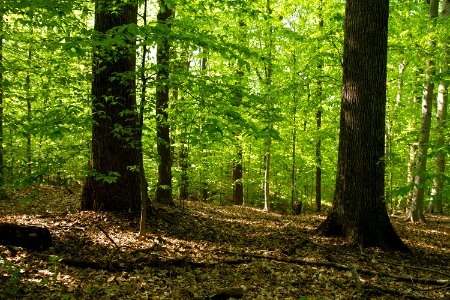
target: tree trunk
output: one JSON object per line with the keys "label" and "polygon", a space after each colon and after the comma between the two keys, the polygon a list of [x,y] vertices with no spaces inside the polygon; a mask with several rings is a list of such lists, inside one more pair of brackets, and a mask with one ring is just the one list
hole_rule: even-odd
{"label": "tree trunk", "polygon": [[[317,98],[318,102],[316,114],[316,128],[317,132],[316,149],[316,154],[315,152],[316,160],[315,183],[315,193],[316,211],[319,212],[321,211],[321,201],[322,193],[321,195],[322,174],[322,170],[321,165],[322,161],[321,152],[321,136],[322,114],[322,91],[323,87],[322,81],[320,78],[317,82],[318,90]],[[319,10],[319,29],[323,31],[324,23],[322,16],[322,11],[323,1],[321,0]],[[318,69],[320,73],[323,73],[323,62],[319,62]]]}
{"label": "tree trunk", "polygon": [[[142,55],[140,75],[141,79],[141,88],[139,116],[139,128],[138,126],[139,136],[138,140],[139,142],[139,161],[140,183],[140,197],[141,211],[140,226],[139,235],[144,236],[147,231],[146,223],[149,199],[148,194],[148,187],[145,176],[143,145],[142,136],[143,138],[144,113],[147,102],[146,98],[147,80],[145,69],[146,65],[146,61],[148,49],[145,43],[142,48]],[[144,2],[143,23],[144,27],[147,26],[147,13],[148,1],[146,0]]]}
{"label": "tree trunk", "polygon": [[270,156],[271,146],[271,140],[269,136],[265,142],[265,152],[266,150],[264,157],[265,166],[264,179],[264,209],[265,211],[269,211],[271,210],[270,201],[270,187],[269,183],[270,173],[270,162],[271,154]]}
{"label": "tree trunk", "polygon": [[242,182],[243,174],[242,164],[243,156],[242,150],[243,149],[239,148],[236,159],[233,162],[233,203],[236,205],[242,205],[243,203],[243,186]]}
{"label": "tree trunk", "polygon": [[3,104],[4,89],[3,86],[3,40],[4,36],[3,19],[3,15],[4,14],[0,13],[0,199],[4,198],[5,194],[5,181],[6,183],[5,176],[4,160],[3,141],[4,135],[3,128],[3,111],[4,113]]}
{"label": "tree trunk", "polygon": [[[236,132],[234,133],[236,144],[236,151],[235,158],[233,161],[233,179],[232,177],[233,185],[233,203],[236,205],[243,205],[244,201],[243,178],[243,152],[241,142],[238,134]],[[238,109],[242,105],[243,93],[243,86],[242,88],[244,73],[244,68],[239,61],[238,64],[238,69],[236,73],[237,81],[237,90],[235,98],[236,100],[232,105]],[[244,21],[240,19],[239,24],[240,34],[245,35],[246,25]],[[241,45],[244,43],[242,35],[238,39]]]}
{"label": "tree trunk", "polygon": [[128,24],[137,24],[137,6],[125,2],[115,3],[104,0],[97,0],[95,4],[95,23],[94,27],[98,40],[94,41],[92,94],[93,116],[91,173],[88,177],[83,189],[81,210],[126,211],[139,211],[141,198],[140,179],[139,119],[136,107],[136,92],[135,65],[136,61],[135,34],[126,30],[119,36],[126,34],[127,38],[113,37],[121,40],[113,47],[102,46],[102,39],[107,39],[109,35],[114,36],[113,28]]}
{"label": "tree trunk", "polygon": [[[264,211],[271,211],[270,200],[270,182],[269,184],[270,175],[271,146],[272,140],[271,135],[270,135],[273,130],[272,118],[273,108],[271,91],[272,79],[273,66],[272,65],[272,51],[273,43],[272,39],[273,29],[271,24],[269,24],[267,55],[268,56],[266,69],[265,76],[265,82],[267,89],[267,115],[270,117],[267,121],[267,136],[265,142],[265,149],[264,160],[265,164],[264,181]],[[272,14],[272,12],[270,0],[267,0],[266,5],[266,12],[270,17]]]}
{"label": "tree trunk", "polygon": [[[292,122],[293,126],[292,135],[292,155],[291,178],[291,208],[294,212],[294,203],[296,200],[297,195],[296,184],[296,154],[297,132],[297,91],[294,87],[293,94]],[[293,71],[292,82],[294,85],[296,81],[297,71],[297,62],[296,53],[294,49],[293,56]]]}
{"label": "tree trunk", "polygon": [[402,242],[390,223],[383,197],[385,180],[384,175],[385,167],[383,162],[384,152],[386,97],[387,32],[389,0],[381,0],[366,1],[360,0],[348,0],[346,6],[343,70],[343,89],[341,105],[338,163],[336,178],[336,185],[332,210],[325,221],[318,227],[318,232],[327,235],[338,235],[345,236],[350,243],[363,247],[370,246],[380,247],[384,249],[407,250],[407,246]]}
{"label": "tree trunk", "polygon": [[404,201],[400,205],[400,206],[405,212],[409,212],[409,208],[411,207],[413,192],[415,173],[416,153],[417,149],[416,145],[410,143],[409,148],[409,156],[407,168],[407,182],[409,189],[409,191],[406,198],[406,202]]}
{"label": "tree trunk", "polygon": [[188,144],[187,146],[183,140],[181,143],[180,155],[179,156],[181,170],[180,187],[180,195],[179,193],[180,200],[187,200],[189,196],[189,192],[188,191],[189,187],[188,168],[188,159],[189,151]]}
{"label": "tree trunk", "polygon": [[[444,183],[443,178],[445,174],[445,165],[447,153],[444,149],[447,130],[447,124],[448,94],[449,82],[445,77],[448,72],[450,60],[450,49],[448,45],[450,41],[450,36],[443,36],[444,44],[444,55],[440,72],[442,75],[442,79],[438,89],[436,128],[437,139],[436,144],[439,151],[435,159],[435,176],[433,180],[433,187],[431,193],[431,201],[427,210],[432,213],[443,213],[443,194]],[[441,17],[444,18],[450,16],[450,5],[448,0],[442,0],[442,6]]]}
{"label": "tree trunk", "polygon": [[[32,168],[32,156],[31,141],[32,143],[31,134],[32,111],[32,107],[31,100],[32,102],[31,87],[31,73],[30,75],[31,70],[28,70],[26,76],[25,82],[26,90],[27,115],[27,126],[30,128],[27,130],[26,137],[27,142],[26,145],[26,173],[29,181],[31,180]],[[31,67],[31,62],[32,56],[31,45],[28,51],[27,65]]]}
{"label": "tree trunk", "polygon": [[172,194],[172,162],[169,117],[168,109],[169,107],[169,90],[170,85],[169,81],[170,69],[170,40],[169,42],[170,26],[169,21],[173,15],[173,11],[165,0],[159,0],[160,9],[157,15],[157,20],[161,29],[164,34],[158,40],[156,57],[157,61],[156,90],[156,122],[157,150],[159,158],[158,165],[158,180],[156,192],[156,201],[168,205],[174,205]]}
{"label": "tree trunk", "polygon": [[[436,41],[433,37],[429,42],[430,53],[428,53],[428,59],[426,63],[426,84],[422,102],[421,135],[419,140],[417,152],[416,170],[410,214],[409,218],[412,222],[416,222],[420,221],[425,222],[424,207],[425,190],[427,170],[427,164],[428,144],[430,135],[432,106],[434,94],[434,86],[435,64],[433,60],[434,56],[434,49],[436,45]],[[429,13],[430,23],[434,24],[438,14],[438,0],[431,0]],[[434,25],[429,26],[429,31],[433,30]]]}

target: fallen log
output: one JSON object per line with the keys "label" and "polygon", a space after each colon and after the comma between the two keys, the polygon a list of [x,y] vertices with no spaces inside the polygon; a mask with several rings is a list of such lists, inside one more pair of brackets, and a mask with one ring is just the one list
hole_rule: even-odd
{"label": "fallen log", "polygon": [[48,249],[52,244],[52,238],[50,232],[47,228],[43,227],[27,225],[21,225],[10,223],[0,223],[0,245],[6,245],[22,247],[31,250],[42,251]]}

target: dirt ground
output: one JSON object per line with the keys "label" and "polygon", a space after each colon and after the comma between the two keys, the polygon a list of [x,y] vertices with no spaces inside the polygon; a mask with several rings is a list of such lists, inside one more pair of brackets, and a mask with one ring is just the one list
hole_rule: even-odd
{"label": "dirt ground", "polygon": [[343,239],[314,236],[312,231],[326,218],[325,214],[306,213],[297,216],[272,213],[249,207],[221,206],[198,202],[179,203],[174,207],[158,207],[148,218],[149,233],[143,238],[138,235],[139,216],[79,211],[79,193],[56,187],[42,186],[17,192],[8,199],[0,201],[0,222],[34,225],[47,227],[51,233],[54,245],[50,249],[38,252],[12,246],[0,246],[0,299],[265,299],[450,299],[450,216],[429,216],[427,224],[412,224],[393,217],[392,222],[404,242],[413,250],[409,253],[385,252],[378,249],[357,249],[348,247]]}

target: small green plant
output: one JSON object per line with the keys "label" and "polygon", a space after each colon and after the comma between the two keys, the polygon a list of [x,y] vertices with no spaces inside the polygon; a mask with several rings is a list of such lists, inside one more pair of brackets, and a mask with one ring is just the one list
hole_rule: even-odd
{"label": "small green plant", "polygon": [[[18,294],[19,290],[19,283],[22,276],[20,269],[16,267],[12,264],[0,256],[0,276],[3,277],[3,287],[0,286],[0,298],[9,298],[13,296]],[[6,276],[6,280],[4,280],[5,278]]]}

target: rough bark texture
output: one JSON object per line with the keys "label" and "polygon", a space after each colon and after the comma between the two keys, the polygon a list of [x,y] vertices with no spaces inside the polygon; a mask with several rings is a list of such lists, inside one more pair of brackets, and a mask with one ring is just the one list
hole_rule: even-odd
{"label": "rough bark texture", "polygon": [[156,122],[157,150],[159,158],[158,167],[158,180],[156,192],[156,198],[157,202],[169,205],[173,205],[172,188],[172,162],[169,119],[168,113],[169,103],[169,78],[170,72],[169,68],[170,58],[170,46],[168,34],[170,33],[170,24],[166,24],[173,15],[172,9],[168,7],[167,3],[163,0],[159,1],[160,8],[157,16],[157,20],[162,29],[166,34],[160,37],[157,44],[157,51],[156,55],[157,61],[157,75],[156,79],[157,83],[156,90]]}
{"label": "rough bark texture", "polygon": [[[137,6],[118,1],[112,5],[110,1],[102,0],[97,0],[95,8],[95,23],[94,27],[97,37],[93,55],[93,71],[94,77],[92,85],[93,122],[92,135],[92,155],[91,164],[92,174],[88,177],[83,190],[81,208],[85,210],[124,211],[138,211],[140,207],[140,176],[139,167],[140,163],[139,138],[139,119],[136,107],[135,80],[135,65],[136,61],[135,38],[131,33],[125,31],[127,37],[122,39],[125,45],[118,43],[113,47],[101,42],[108,36],[118,38],[124,34],[114,35],[112,28],[124,25],[137,23]],[[116,178],[114,182],[108,183],[105,177],[111,175]]]}
{"label": "rough bark texture", "polygon": [[332,210],[325,221],[319,226],[318,231],[326,235],[344,235],[351,244],[356,244],[363,247],[374,246],[385,249],[406,250],[407,248],[397,235],[390,222],[384,201],[384,174],[385,168],[383,160],[384,152],[386,96],[387,31],[389,0],[364,1],[360,0],[348,0],[346,7],[343,71],[343,91],[341,104],[340,125],[340,131],[336,185]]}

